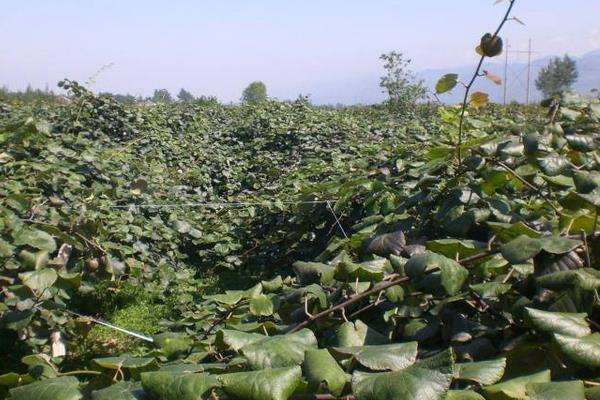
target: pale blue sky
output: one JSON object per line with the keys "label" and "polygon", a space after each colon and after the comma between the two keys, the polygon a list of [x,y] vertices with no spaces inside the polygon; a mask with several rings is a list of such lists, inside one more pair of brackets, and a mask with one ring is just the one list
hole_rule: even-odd
{"label": "pale blue sky", "polygon": [[[98,77],[93,89],[148,95],[154,88],[164,87],[174,92],[184,86],[196,94],[216,95],[224,101],[236,101],[247,83],[259,79],[267,84],[270,94],[280,98],[293,98],[299,93],[309,93],[317,88],[334,87],[333,82],[371,82],[380,72],[379,54],[391,50],[399,50],[412,57],[416,69],[450,67],[474,62],[473,48],[481,34],[494,28],[504,10],[504,5],[493,5],[494,0],[305,0],[301,1],[279,0],[171,0],[0,0],[0,85],[5,84],[12,88],[23,88],[29,83],[37,87],[52,86],[64,76],[84,81],[104,64],[115,63]],[[518,0],[514,13],[528,25],[508,24],[504,33],[517,48],[525,49],[528,37],[533,38],[538,55],[570,53],[577,55],[600,47],[600,0]]]}

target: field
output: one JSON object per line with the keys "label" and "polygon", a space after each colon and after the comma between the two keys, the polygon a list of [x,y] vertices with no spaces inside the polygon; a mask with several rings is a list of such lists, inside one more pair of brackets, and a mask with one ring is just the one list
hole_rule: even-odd
{"label": "field", "polygon": [[[461,107],[429,104],[401,110],[389,106],[315,107],[303,99],[293,102],[268,101],[257,105],[228,106],[204,101],[163,105],[124,105],[107,96],[96,96],[75,82],[65,81],[68,102],[0,102],[0,398],[54,400],[101,399],[332,399],[345,396],[358,399],[600,399],[600,282],[597,213],[600,202],[600,103],[569,95],[544,106],[468,106],[461,128]],[[98,324],[92,318],[138,333],[142,339]]]}

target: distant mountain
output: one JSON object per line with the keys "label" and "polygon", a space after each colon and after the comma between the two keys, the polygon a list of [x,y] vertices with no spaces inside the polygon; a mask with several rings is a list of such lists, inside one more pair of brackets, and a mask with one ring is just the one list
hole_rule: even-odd
{"label": "distant mountain", "polygon": [[[374,74],[357,79],[340,81],[332,81],[309,88],[306,92],[311,93],[311,100],[318,104],[372,104],[386,99],[379,86],[379,74]],[[574,90],[580,93],[588,94],[594,88],[600,89],[600,49],[575,57],[580,75],[574,86]],[[526,97],[526,85],[527,63],[510,63],[508,69],[507,102],[513,101],[524,102]],[[440,77],[447,73],[457,73],[464,82],[473,75],[474,66],[463,66],[455,68],[429,69],[416,72],[418,76],[425,81],[428,87],[433,88]],[[535,81],[540,70],[546,65],[552,57],[548,56],[532,61],[530,101],[540,101],[542,96],[535,88]],[[481,90],[489,93],[492,102],[503,102],[503,86],[498,86],[483,78],[477,81],[474,90]],[[486,62],[482,68],[496,75],[503,77],[504,64],[500,62]],[[462,91],[458,87],[452,92],[441,96],[442,100],[449,103],[454,103],[462,101]]]}

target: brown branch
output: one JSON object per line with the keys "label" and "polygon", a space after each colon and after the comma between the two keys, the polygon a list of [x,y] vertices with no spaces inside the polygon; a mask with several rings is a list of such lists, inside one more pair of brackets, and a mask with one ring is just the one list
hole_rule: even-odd
{"label": "brown branch", "polygon": [[[471,89],[476,80],[480,75],[480,71],[484,60],[487,56],[482,55],[479,61],[476,69],[470,81],[466,86],[459,120],[458,141],[457,151],[458,159],[458,163],[460,167],[462,159],[461,154],[462,138],[463,134],[464,118],[467,106],[468,98]],[[499,33],[504,25],[509,19],[509,17],[516,0],[511,0],[505,15],[495,32],[492,39],[497,37]]]}
{"label": "brown branch", "polygon": [[212,332],[215,328],[221,324],[230,317],[235,310],[241,306],[244,302],[240,301],[232,307],[225,312],[217,321],[215,321],[203,335],[201,339],[201,340],[205,340]]}
{"label": "brown branch", "polygon": [[307,326],[314,321],[318,320],[336,311],[344,308],[372,295],[380,292],[390,287],[409,281],[410,277],[402,277],[386,282],[381,282],[373,287],[373,288],[362,293],[352,296],[347,300],[319,313],[315,314],[306,320],[296,325],[287,332],[290,333],[296,332]]}
{"label": "brown branch", "polygon": [[[409,277],[405,276],[406,277],[399,277],[389,281],[384,281],[380,282],[371,289],[351,297],[345,301],[314,315],[302,322],[292,327],[288,332],[289,333],[297,332],[307,326],[314,321],[321,319],[338,310],[343,309],[374,294],[377,294],[390,287],[411,281]],[[460,260],[459,263],[464,265],[485,257],[489,256],[498,252],[498,250],[489,250],[475,256],[473,256]],[[438,270],[438,268],[434,268],[426,272],[429,274]]]}

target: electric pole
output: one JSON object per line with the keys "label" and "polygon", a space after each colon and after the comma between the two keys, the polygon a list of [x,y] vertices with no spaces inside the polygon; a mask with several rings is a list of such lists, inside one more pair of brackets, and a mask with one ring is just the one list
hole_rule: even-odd
{"label": "electric pole", "polygon": [[503,81],[504,85],[503,90],[503,105],[505,105],[506,107],[507,101],[507,87],[508,71],[508,67],[509,49],[508,40],[506,40],[505,51],[505,56],[504,73],[504,77]]}
{"label": "electric pole", "polygon": [[530,90],[531,74],[532,42],[531,38],[530,37],[528,44],[528,56],[527,75],[526,102],[527,106],[530,102]]}

